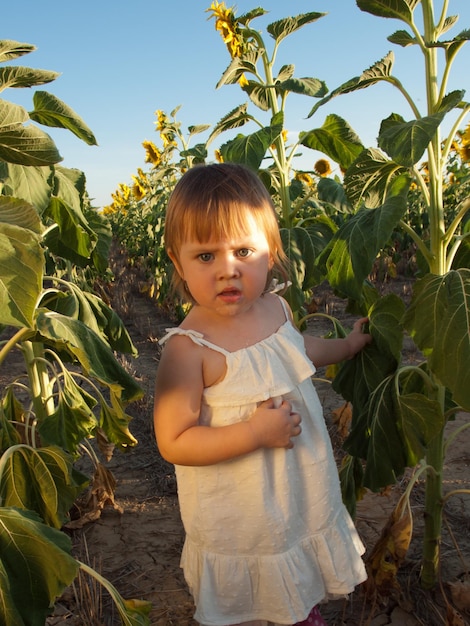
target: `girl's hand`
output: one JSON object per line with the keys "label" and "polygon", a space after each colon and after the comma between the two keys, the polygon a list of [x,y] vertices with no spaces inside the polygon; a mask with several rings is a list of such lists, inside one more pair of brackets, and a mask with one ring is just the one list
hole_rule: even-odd
{"label": "girl's hand", "polygon": [[284,448],[291,449],[294,445],[291,438],[299,435],[301,431],[301,420],[300,415],[292,411],[292,407],[290,403],[284,400],[277,409],[273,399],[270,399],[260,404],[248,422],[255,438],[258,448]]}
{"label": "girl's hand", "polygon": [[349,350],[349,358],[351,358],[364,348],[367,344],[371,343],[372,339],[371,334],[363,332],[363,326],[368,323],[369,320],[366,316],[357,320],[354,324],[351,333],[347,336],[345,340],[348,344]]}

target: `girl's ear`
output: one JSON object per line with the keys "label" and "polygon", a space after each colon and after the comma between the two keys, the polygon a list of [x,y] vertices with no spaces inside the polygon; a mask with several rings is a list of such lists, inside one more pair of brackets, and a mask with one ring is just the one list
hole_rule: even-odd
{"label": "girl's ear", "polygon": [[172,250],[167,250],[167,253],[180,277],[183,278],[183,273],[177,257]]}

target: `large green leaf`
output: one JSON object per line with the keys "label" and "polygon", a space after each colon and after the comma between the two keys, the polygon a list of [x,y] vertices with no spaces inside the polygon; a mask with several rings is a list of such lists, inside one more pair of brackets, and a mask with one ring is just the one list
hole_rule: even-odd
{"label": "large green leaf", "polygon": [[219,148],[225,162],[233,162],[242,163],[257,171],[268,149],[273,143],[276,138],[281,134],[283,127],[283,114],[280,112],[272,118],[270,126],[261,129],[247,136],[239,135],[234,139],[224,144]]}
{"label": "large green leaf", "polygon": [[318,79],[305,77],[303,78],[296,78],[292,77],[282,81],[276,82],[276,90],[278,91],[295,93],[300,95],[304,95],[312,97],[323,97],[328,91],[325,82]]}
{"label": "large green leaf", "polygon": [[92,261],[94,266],[101,276],[105,276],[109,265],[109,256],[113,238],[112,228],[110,222],[106,216],[94,209],[90,209],[85,215],[89,225],[98,238],[95,246],[92,252]]}
{"label": "large green leaf", "polygon": [[3,452],[12,446],[20,443],[21,436],[14,424],[18,422],[24,417],[24,411],[23,407],[14,394],[12,386],[8,386],[3,391],[3,396],[0,402],[0,457]]}
{"label": "large green leaf", "polygon": [[24,108],[0,99],[0,159],[12,163],[31,166],[51,165],[63,160],[52,139],[43,131],[32,125],[25,126],[22,124],[30,119]]}
{"label": "large green leaf", "polygon": [[57,402],[54,412],[41,419],[38,424],[38,430],[42,440],[51,445],[59,446],[76,456],[80,445],[83,441],[95,435],[98,424],[98,420],[92,410],[97,401],[79,385],[68,371],[64,370]]}
{"label": "large green leaf", "polygon": [[100,339],[98,335],[89,329],[81,322],[56,313],[45,310],[39,310],[36,322],[36,326],[44,340],[59,350],[66,350],[79,361],[86,375],[90,375],[112,389],[118,398],[121,398],[123,402],[129,402],[140,398],[143,393],[141,388],[130,374],[119,364],[110,348]]}
{"label": "large green leaf", "polygon": [[306,228],[300,227],[294,227],[290,228],[281,228],[281,236],[284,250],[289,260],[289,266],[292,285],[289,291],[289,301],[293,309],[297,311],[301,309],[305,302],[305,292],[312,284],[312,278],[315,268],[315,261],[317,252],[314,239]]}
{"label": "large green leaf", "polygon": [[352,213],[352,207],[345,192],[344,186],[336,179],[325,177],[321,177],[317,184],[318,199],[322,202],[332,205],[337,213]]}
{"label": "large green leaf", "polygon": [[299,133],[299,140],[300,144],[314,150],[320,151],[331,158],[345,170],[346,170],[362,151],[363,147],[359,138],[345,120],[335,114],[331,114],[327,116],[322,127],[308,132],[303,132]]}
{"label": "large green leaf", "polygon": [[[40,237],[32,230],[1,221],[0,222],[0,323],[17,327],[32,327],[35,307],[42,289],[42,284],[44,265],[43,251],[40,242]],[[0,221],[4,206],[8,212],[11,207],[11,202],[4,198],[0,197]],[[20,203],[22,207],[26,205]]]}
{"label": "large green leaf", "polygon": [[79,566],[77,561],[70,556],[71,541],[65,534],[42,523],[36,514],[30,511],[21,511],[14,508],[0,507],[0,514],[0,623],[10,626],[43,626],[47,616],[51,614],[55,600],[76,577]]}
{"label": "large green leaf", "polygon": [[[391,294],[382,298],[378,298],[367,309],[360,312],[369,316],[369,328],[373,341],[354,358],[343,363],[333,382],[333,389],[351,403],[353,407],[353,423],[363,412],[367,406],[371,393],[381,384],[382,380],[393,373],[399,364],[403,335],[401,320],[404,310],[404,302],[397,296]],[[360,448],[360,453],[356,456],[364,456],[367,448]],[[361,442],[366,444],[366,437]]]}
{"label": "large green leaf", "polygon": [[80,289],[77,285],[69,282],[67,292],[49,289],[41,300],[40,306],[80,321],[97,334],[108,344],[111,349],[123,353],[127,353],[137,356],[137,351],[122,321],[112,308],[107,305],[103,300],[94,294]]}
{"label": "large green leaf", "polygon": [[449,388],[452,393],[454,401],[465,409],[470,411],[470,270],[462,268],[457,270],[452,270],[443,276],[427,275],[415,284],[411,304],[404,319],[404,324],[419,348],[428,355],[428,366],[442,384]]}
{"label": "large green leaf", "polygon": [[394,228],[406,210],[406,195],[408,188],[408,179],[404,176],[395,180],[390,190],[390,194],[381,207],[374,209],[361,209],[356,213],[346,219],[344,223],[335,234],[323,253],[319,263],[325,267],[330,285],[344,295],[360,301],[363,282],[370,272],[374,261],[378,253],[387,242]]}
{"label": "large green leaf", "polygon": [[34,207],[29,203],[19,199],[6,196],[0,196],[0,223],[12,225],[29,230],[38,235],[42,233],[44,228],[40,219]]}
{"label": "large green leaf", "polygon": [[87,482],[84,476],[73,470],[72,457],[68,455],[59,447],[54,446],[35,448],[21,444],[12,447],[2,456],[0,483],[0,496],[3,506],[14,507],[26,510],[35,511],[49,526],[60,528],[68,520],[68,511],[79,494],[84,488]]}
{"label": "large green leaf", "polygon": [[356,4],[362,11],[367,12],[379,17],[399,19],[405,22],[410,26],[413,22],[413,12],[417,5],[421,3],[421,0],[356,0]]}
{"label": "large green leaf", "polygon": [[309,113],[307,117],[312,117],[315,112],[322,106],[337,96],[353,92],[373,85],[380,81],[389,81],[394,61],[394,55],[390,51],[385,57],[363,72],[360,76],[350,79],[332,91],[316,104]]}
{"label": "large green leaf", "polygon": [[7,67],[0,68],[0,84],[2,89],[9,88],[18,88],[31,87],[48,83],[56,79],[60,74],[54,71],[35,69],[19,66],[9,66]]}
{"label": "large green leaf", "polygon": [[89,145],[97,145],[97,142],[92,132],[82,119],[67,105],[59,99],[53,95],[43,91],[36,91],[33,96],[34,110],[29,114],[31,119],[45,126],[63,128],[67,129]]}
{"label": "large green leaf", "polygon": [[251,80],[244,84],[242,88],[248,95],[250,99],[255,105],[263,111],[269,111],[270,107],[269,96],[269,87],[256,81]]}
{"label": "large green leaf", "polygon": [[343,183],[346,191],[347,196],[356,207],[364,203],[370,208],[376,208],[382,205],[386,197],[389,188],[393,180],[398,176],[407,174],[408,169],[385,157],[381,151],[374,149],[368,149],[363,151],[347,170],[345,174]]}
{"label": "large green leaf", "polygon": [[214,127],[207,141],[206,145],[213,141],[217,136],[226,131],[241,127],[249,121],[251,117],[247,112],[247,103],[245,103],[232,110],[221,119]]}
{"label": "large green leaf", "polygon": [[119,399],[111,392],[111,404],[102,403],[100,409],[100,426],[106,434],[108,440],[115,445],[124,450],[131,446],[135,446],[138,442],[131,433],[128,428],[131,417],[125,413],[123,406]]}
{"label": "large green leaf", "polygon": [[216,87],[219,88],[223,85],[238,83],[243,74],[247,73],[257,75],[256,64],[259,57],[259,52],[254,48],[249,48],[251,49],[242,56],[244,57],[235,57],[232,59],[230,64],[224,72]]}
{"label": "large green leaf", "polygon": [[392,114],[386,119],[382,121],[378,138],[378,144],[395,162],[404,167],[411,167],[417,163],[421,158],[440,125],[444,117],[445,113],[441,112],[434,115],[425,117],[407,122],[400,116],[396,114]]}
{"label": "large green leaf", "polygon": [[83,266],[87,265],[97,241],[97,237],[89,225],[79,206],[71,206],[60,198],[52,197],[49,206],[45,212],[45,216],[49,217],[57,224],[57,228],[49,230],[44,240],[49,249],[57,255],[63,258],[71,260],[77,264]]}
{"label": "large green leaf", "polygon": [[0,162],[0,178],[3,183],[2,194],[25,200],[29,203],[34,206],[40,216],[49,204],[53,179],[53,173],[54,171],[52,167],[37,167],[4,162]]}
{"label": "large green leaf", "polygon": [[33,44],[21,43],[14,40],[0,40],[0,62],[10,61],[36,50],[36,48]]}
{"label": "large green leaf", "polygon": [[444,418],[439,402],[422,394],[416,393],[402,393],[399,385],[400,369],[395,374],[385,378],[371,394],[369,402],[357,419],[353,421],[351,432],[344,444],[345,449],[351,454],[366,459],[364,485],[375,491],[396,482],[397,478],[402,475],[406,467],[415,466],[426,454],[426,450],[430,442],[443,428]]}
{"label": "large green leaf", "polygon": [[81,211],[83,206],[83,198],[86,191],[86,180],[85,175],[81,170],[61,167],[57,165],[54,169],[54,195],[58,197],[76,211]]}
{"label": "large green leaf", "polygon": [[285,38],[305,25],[316,21],[327,14],[326,13],[310,12],[308,13],[282,19],[272,23],[267,26],[267,31],[275,40],[277,45]]}

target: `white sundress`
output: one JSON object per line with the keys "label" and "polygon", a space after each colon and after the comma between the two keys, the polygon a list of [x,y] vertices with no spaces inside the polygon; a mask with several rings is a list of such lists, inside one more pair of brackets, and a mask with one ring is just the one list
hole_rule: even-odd
{"label": "white sundress", "polygon": [[222,353],[226,359],[226,376],[222,381],[204,390],[200,423],[216,427],[248,419],[259,403],[270,398],[286,399],[302,419],[302,432],[294,441],[294,449],[261,449],[244,456],[210,466],[175,466],[179,500],[186,537],[180,563],[196,606],[195,619],[206,626],[223,626],[258,620],[291,625],[306,618],[313,606],[325,600],[346,595],[367,578],[361,555],[364,549],[353,523],[342,501],[336,464],[318,396],[311,380],[315,370],[305,351],[303,338],[288,320],[273,335],[249,347],[230,352],[205,340],[200,332],[178,328],[170,329],[161,342],[167,341],[174,334],[185,335],[198,344]]}

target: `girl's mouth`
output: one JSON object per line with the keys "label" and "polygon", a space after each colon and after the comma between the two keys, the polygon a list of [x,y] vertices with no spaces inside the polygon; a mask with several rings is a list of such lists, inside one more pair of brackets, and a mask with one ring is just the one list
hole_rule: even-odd
{"label": "girl's mouth", "polygon": [[227,288],[218,294],[219,299],[226,303],[235,303],[240,299],[241,295],[241,291],[237,289],[233,288]]}

